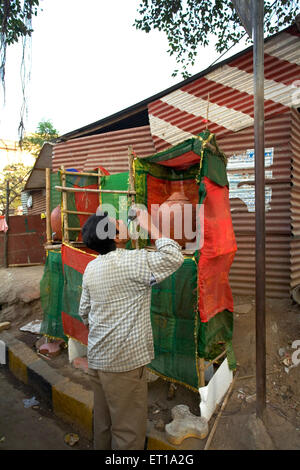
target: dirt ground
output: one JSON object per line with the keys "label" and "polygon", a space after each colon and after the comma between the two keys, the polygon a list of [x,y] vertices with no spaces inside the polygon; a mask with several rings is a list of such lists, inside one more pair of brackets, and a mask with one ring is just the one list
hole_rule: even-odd
{"label": "dirt ground", "polygon": [[[266,326],[267,402],[263,423],[256,418],[256,382],[255,377],[256,369],[255,346],[255,300],[250,296],[235,296],[234,330],[233,345],[237,361],[237,376],[230,396],[224,409],[219,415],[221,404],[216,410],[209,423],[210,432],[214,432],[208,449],[215,450],[252,450],[259,449],[300,450],[300,306],[289,299],[266,299]],[[20,327],[33,320],[43,318],[39,297],[39,282],[43,274],[43,266],[21,268],[0,269],[0,321],[11,321],[10,333],[34,349],[39,335],[20,331]],[[171,409],[178,404],[187,404],[194,415],[199,415],[199,395],[178,384],[175,389],[167,382],[160,378],[149,382],[149,422],[161,433],[165,424],[171,421]],[[66,376],[90,390],[89,376],[81,370],[76,369],[69,363],[67,348],[58,356],[51,359],[45,359],[50,366],[59,369],[59,373]],[[201,443],[203,449],[208,439],[204,439]]]}

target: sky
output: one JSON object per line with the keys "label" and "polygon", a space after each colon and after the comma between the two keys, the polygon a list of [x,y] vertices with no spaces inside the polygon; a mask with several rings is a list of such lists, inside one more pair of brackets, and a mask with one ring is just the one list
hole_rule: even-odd
{"label": "sky", "polygon": [[[135,29],[132,25],[137,15],[139,0],[72,0],[41,0],[40,4],[42,8],[33,22],[31,57],[29,62],[30,80],[26,90],[27,94],[28,111],[25,117],[25,133],[34,133],[40,120],[50,120],[61,135],[99,120],[135,104],[181,81],[183,76],[172,77],[172,73],[178,66],[174,58],[167,54],[168,45],[165,35],[157,31],[146,33]],[[20,66],[22,50],[20,44],[9,47],[7,53],[6,78],[6,105],[1,107],[0,122],[0,139],[18,140],[18,127],[22,102],[21,91]],[[205,69],[220,56],[211,42],[209,47],[200,49],[197,62],[190,72],[195,74]],[[245,44],[239,44],[223,57],[222,60],[245,48]]]}

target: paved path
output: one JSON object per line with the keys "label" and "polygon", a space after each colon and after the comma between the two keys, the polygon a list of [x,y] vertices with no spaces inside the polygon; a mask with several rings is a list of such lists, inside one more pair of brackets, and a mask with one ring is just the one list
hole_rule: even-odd
{"label": "paved path", "polygon": [[[91,443],[79,435],[80,439],[76,445],[71,447],[64,442],[64,436],[68,433],[75,432],[70,425],[64,423],[54,416],[37,394],[14,378],[12,374],[0,364],[0,450],[31,450],[87,450],[91,449]],[[38,409],[28,408],[24,407],[23,399],[31,398],[34,395],[39,402]]]}

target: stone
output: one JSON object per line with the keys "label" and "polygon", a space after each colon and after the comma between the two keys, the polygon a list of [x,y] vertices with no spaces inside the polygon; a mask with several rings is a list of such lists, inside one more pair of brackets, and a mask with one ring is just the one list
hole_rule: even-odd
{"label": "stone", "polygon": [[173,421],[165,426],[165,430],[167,439],[170,443],[176,445],[180,445],[182,442],[184,440],[191,437],[200,439],[204,439],[208,434],[208,423],[206,419],[202,417],[193,415],[190,411],[189,407],[185,405],[178,405],[173,408],[171,412]]}
{"label": "stone", "polygon": [[164,419],[158,419],[160,420],[156,421],[154,426],[156,430],[161,431],[159,432],[163,432],[165,428],[165,424],[163,420]]}
{"label": "stone", "polygon": [[86,357],[76,357],[72,362],[73,367],[74,367],[81,370],[86,373],[89,373],[88,368],[88,361]]}
{"label": "stone", "polygon": [[57,342],[50,342],[42,344],[39,350],[40,353],[50,357],[54,357],[60,354],[61,352],[61,348],[59,343]]}
{"label": "stone", "polygon": [[0,325],[0,332],[2,331],[10,328],[11,324],[10,322],[1,322]]}

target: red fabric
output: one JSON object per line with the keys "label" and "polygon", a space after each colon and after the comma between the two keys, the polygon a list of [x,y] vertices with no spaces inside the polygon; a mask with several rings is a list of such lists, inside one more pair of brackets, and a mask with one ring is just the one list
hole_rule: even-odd
{"label": "red fabric", "polygon": [[76,339],[77,340],[86,345],[87,345],[88,341],[88,328],[80,321],[69,315],[64,312],[62,312],[62,317],[63,329],[65,333],[66,334],[72,338]]}
{"label": "red fabric", "polygon": [[94,259],[98,254],[87,248],[82,248],[82,250],[78,250],[70,247],[63,244],[61,249],[62,261],[63,266],[65,265],[69,266],[79,272],[83,275],[83,274],[88,263]]}
{"label": "red fabric", "polygon": [[101,166],[98,167],[96,168],[92,171],[96,171],[94,172],[98,171],[98,168],[100,169],[103,175],[110,175],[110,172],[103,167]]}
{"label": "red fabric", "polygon": [[197,163],[199,163],[199,155],[192,151],[190,151],[177,157],[167,160],[158,162],[160,165],[174,168],[179,169],[186,169],[193,165]]}
{"label": "red fabric", "polygon": [[[99,198],[99,193],[94,193],[76,192],[74,193],[75,199],[76,210],[81,212],[85,212],[96,213],[98,207],[100,203]],[[85,215],[77,214],[81,228],[84,224],[90,216],[89,215]],[[92,184],[94,185],[85,186],[86,189],[98,189],[98,184]],[[78,234],[78,241],[82,240],[81,230]],[[80,186],[74,185],[74,188],[80,188]]]}
{"label": "red fabric", "polygon": [[226,309],[233,312],[233,299],[228,277],[230,268],[237,248],[231,217],[229,199],[229,191],[227,186],[222,187],[214,183],[205,177],[204,182],[206,189],[206,196],[204,200],[204,242],[200,253],[200,257],[198,265],[198,286],[199,292],[198,299],[198,304],[201,321],[206,322],[218,313]]}

